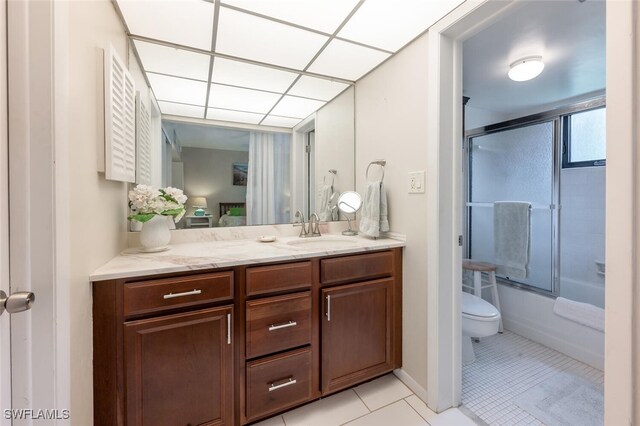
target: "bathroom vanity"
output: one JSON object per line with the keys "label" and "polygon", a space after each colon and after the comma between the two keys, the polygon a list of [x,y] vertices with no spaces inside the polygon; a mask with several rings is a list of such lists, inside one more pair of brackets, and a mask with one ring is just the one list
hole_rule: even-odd
{"label": "bathroom vanity", "polygon": [[[400,367],[402,362],[402,242],[394,240],[369,240],[357,237],[358,243],[342,247],[338,236],[335,250],[300,246],[283,242],[266,245],[251,241],[183,244],[166,254],[119,256],[93,275],[94,392],[94,420],[96,425],[242,425],[254,422],[371,379]],[[245,251],[247,259],[232,253]]]}

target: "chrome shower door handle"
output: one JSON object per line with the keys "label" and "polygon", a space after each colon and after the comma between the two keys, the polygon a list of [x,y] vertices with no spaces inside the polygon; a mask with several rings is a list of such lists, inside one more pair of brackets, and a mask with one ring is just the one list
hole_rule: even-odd
{"label": "chrome shower door handle", "polygon": [[21,292],[16,292],[8,296],[4,291],[0,290],[0,315],[6,310],[10,314],[26,311],[31,309],[35,301],[35,297],[34,293],[25,291]]}

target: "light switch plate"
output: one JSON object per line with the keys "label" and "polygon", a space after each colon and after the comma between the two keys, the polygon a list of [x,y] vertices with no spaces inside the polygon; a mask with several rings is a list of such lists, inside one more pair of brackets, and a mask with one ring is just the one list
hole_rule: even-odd
{"label": "light switch plate", "polygon": [[408,175],[409,179],[408,180],[408,193],[425,193],[425,171],[417,171],[415,172],[409,172]]}

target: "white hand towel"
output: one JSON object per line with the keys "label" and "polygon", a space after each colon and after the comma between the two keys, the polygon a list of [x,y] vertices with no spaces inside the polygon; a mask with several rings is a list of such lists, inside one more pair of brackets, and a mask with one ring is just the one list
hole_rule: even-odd
{"label": "white hand towel", "polygon": [[381,232],[385,232],[389,230],[389,226],[387,214],[387,207],[386,192],[383,185],[379,180],[375,182],[368,182],[364,198],[359,228],[362,234],[372,237],[378,237]]}
{"label": "white hand towel", "polygon": [[528,274],[530,235],[530,202],[494,202],[494,254],[497,274],[511,278],[522,279],[527,278]]}
{"label": "white hand towel", "polygon": [[380,232],[388,232],[390,228],[389,229],[388,214],[388,206],[387,202],[386,191],[383,183],[381,181],[380,186]]}
{"label": "white hand towel", "polygon": [[324,185],[320,191],[320,203],[318,207],[318,216],[321,221],[328,221],[332,220],[332,212],[329,206],[329,201],[332,194],[333,190],[331,185]]}

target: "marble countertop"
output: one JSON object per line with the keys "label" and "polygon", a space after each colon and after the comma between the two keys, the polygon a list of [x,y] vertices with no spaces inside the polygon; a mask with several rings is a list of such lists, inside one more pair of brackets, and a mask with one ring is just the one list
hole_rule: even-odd
{"label": "marble countertop", "polygon": [[[373,239],[358,236],[352,237],[325,233],[323,236],[305,239],[288,236],[279,236],[275,242],[259,242],[254,239],[242,239],[174,244],[167,251],[155,253],[142,253],[136,248],[128,249],[99,268],[90,275],[90,281],[97,281],[178,272],[227,267],[248,264],[257,264],[270,262],[301,259],[321,256],[354,253],[406,246],[404,239],[385,238]],[[305,247],[307,240],[310,245]]]}

